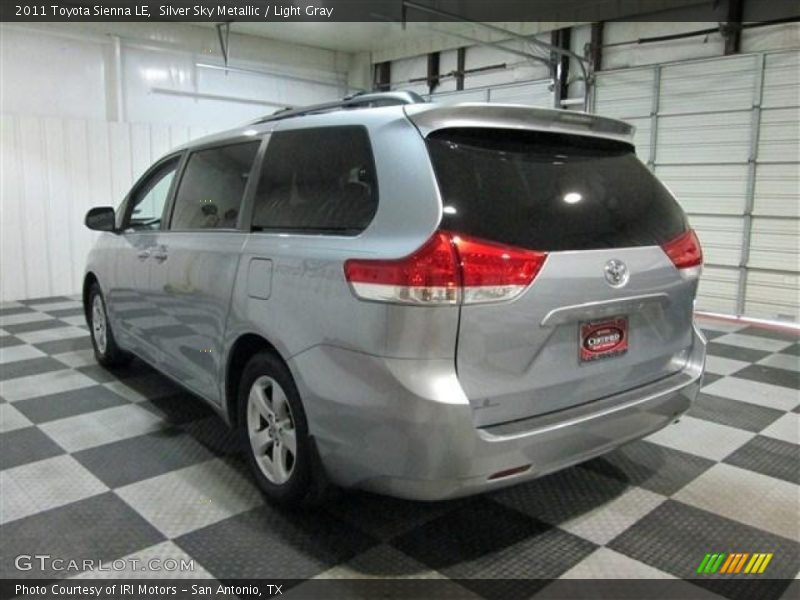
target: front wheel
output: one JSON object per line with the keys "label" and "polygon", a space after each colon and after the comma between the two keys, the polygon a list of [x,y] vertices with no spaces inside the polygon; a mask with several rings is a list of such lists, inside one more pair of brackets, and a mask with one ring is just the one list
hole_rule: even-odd
{"label": "front wheel", "polygon": [[132,360],[132,355],[120,349],[116,342],[108,320],[105,302],[99,286],[96,282],[91,288],[89,295],[89,307],[88,320],[95,357],[98,363],[106,367],[120,366],[128,363]]}
{"label": "front wheel", "polygon": [[297,505],[314,503],[318,495],[315,491],[321,488],[320,476],[314,462],[313,445],[309,437],[306,418],[300,398],[291,375],[286,366],[274,355],[264,352],[255,355],[244,369],[240,383],[238,403],[239,410],[238,421],[250,466],[259,485],[269,499],[284,505]]}

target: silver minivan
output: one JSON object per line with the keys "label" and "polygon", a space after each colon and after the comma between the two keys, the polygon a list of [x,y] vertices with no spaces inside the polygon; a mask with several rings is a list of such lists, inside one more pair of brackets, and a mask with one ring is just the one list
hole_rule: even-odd
{"label": "silver minivan", "polygon": [[358,95],[337,103],[284,111],[226,133],[204,138],[166,155],[144,174],[118,208],[92,208],[86,226],[103,232],[89,255],[82,295],[97,359],[103,366],[124,363],[135,355],[209,403],[242,437],[255,478],[269,499],[295,504],[317,498],[327,482],[413,499],[437,501],[512,485],[586,460],[663,428],[689,409],[702,381],[706,343],[692,319],[702,259],[700,244],[673,196],[635,156],[631,125],[583,113],[494,104],[437,105],[404,92]]}

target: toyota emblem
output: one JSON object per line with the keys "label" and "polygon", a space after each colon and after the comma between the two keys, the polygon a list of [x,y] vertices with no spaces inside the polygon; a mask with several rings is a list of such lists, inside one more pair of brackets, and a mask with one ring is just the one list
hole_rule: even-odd
{"label": "toyota emblem", "polygon": [[610,286],[617,288],[622,287],[627,284],[629,277],[629,272],[625,263],[617,259],[611,259],[605,264],[604,271],[605,279]]}

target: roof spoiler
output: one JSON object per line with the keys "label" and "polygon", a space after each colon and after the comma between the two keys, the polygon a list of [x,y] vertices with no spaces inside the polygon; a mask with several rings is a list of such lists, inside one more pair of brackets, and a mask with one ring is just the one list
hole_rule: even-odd
{"label": "roof spoiler", "polygon": [[424,137],[437,129],[461,127],[476,127],[550,131],[607,138],[632,144],[635,126],[620,120],[574,111],[547,109],[514,105],[478,103],[446,104],[445,105],[427,104],[420,106],[410,106],[405,109],[407,116],[417,127]]}

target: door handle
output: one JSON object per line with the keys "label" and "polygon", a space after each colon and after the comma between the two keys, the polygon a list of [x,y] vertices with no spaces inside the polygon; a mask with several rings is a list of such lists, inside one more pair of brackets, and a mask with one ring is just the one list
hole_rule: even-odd
{"label": "door handle", "polygon": [[137,253],[137,258],[140,260],[145,260],[150,257],[151,254],[149,250],[144,250]]}
{"label": "door handle", "polygon": [[168,257],[167,253],[163,251],[158,251],[153,253],[153,258],[160,263],[165,261]]}

